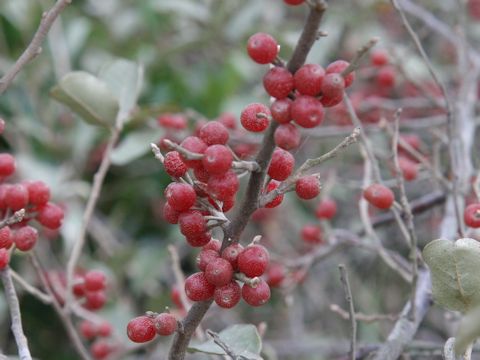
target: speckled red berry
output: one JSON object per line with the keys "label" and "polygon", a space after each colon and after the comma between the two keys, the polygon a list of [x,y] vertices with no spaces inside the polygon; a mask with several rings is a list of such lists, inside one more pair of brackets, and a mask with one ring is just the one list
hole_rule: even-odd
{"label": "speckled red berry", "polygon": [[270,292],[270,288],[268,284],[262,279],[256,286],[252,287],[246,284],[243,285],[242,290],[242,297],[246,303],[254,307],[264,305],[270,298],[271,293]]}
{"label": "speckled red berry", "polygon": [[231,199],[239,189],[239,181],[237,175],[231,169],[225,173],[220,175],[214,175],[210,177],[207,184],[207,188],[210,194],[214,196],[218,200],[222,201],[227,199]]}
{"label": "speckled red berry", "polygon": [[322,243],[323,239],[322,238],[322,232],[320,227],[315,225],[304,225],[301,231],[301,237],[306,243],[311,244],[318,244]]}
{"label": "speckled red berry", "polygon": [[[266,204],[265,203],[265,208],[274,208],[280,205],[282,202],[284,198],[284,194],[281,194],[276,196],[273,200]],[[274,190],[278,188],[280,184],[281,183],[275,180],[271,180],[268,184],[265,191],[267,194]]]}
{"label": "speckled red berry", "polygon": [[203,249],[197,256],[196,261],[197,266],[201,271],[205,271],[206,267],[210,263],[214,260],[220,257],[218,251],[212,250],[207,249],[207,250]]}
{"label": "speckled red berry", "polygon": [[270,177],[275,180],[282,181],[288,178],[292,172],[295,164],[295,160],[292,154],[285,150],[277,148],[273,153],[267,172]]}
{"label": "speckled red berry", "polygon": [[238,270],[244,274],[249,277],[254,277],[261,276],[265,271],[268,265],[269,261],[269,256],[268,252],[264,246],[256,244],[246,247],[238,256]]}
{"label": "speckled red berry", "polygon": [[241,123],[244,128],[249,131],[254,132],[261,132],[265,130],[269,125],[269,121],[270,111],[268,107],[263,104],[259,103],[253,103],[246,106],[242,112],[240,118]]}
{"label": "speckled red berry", "polygon": [[170,183],[165,190],[165,196],[168,203],[173,209],[180,212],[185,211],[191,208],[195,204],[196,198],[196,193],[194,189],[191,185],[180,183]]}
{"label": "speckled red berry", "polygon": [[227,308],[228,309],[233,307],[240,301],[241,297],[241,288],[235,280],[230,283],[215,289],[214,296],[215,303],[219,306],[223,308]]}
{"label": "speckled red berry", "polygon": [[173,315],[169,313],[161,313],[152,321],[154,321],[154,325],[157,333],[158,334],[162,336],[167,336],[171,335],[176,331],[177,327],[177,321],[174,315]]}
{"label": "speckled red berry", "polygon": [[320,219],[328,219],[328,220],[332,219],[335,215],[337,211],[337,206],[335,201],[331,199],[323,199],[317,206],[315,212],[316,217]]}
{"label": "speckled red berry", "polygon": [[198,234],[206,232],[207,228],[205,219],[202,213],[198,210],[189,210],[180,214],[178,220],[179,226],[181,233],[187,237],[193,237]]}
{"label": "speckled red berry", "polygon": [[[189,136],[183,140],[180,144],[181,147],[193,153],[199,154],[203,154],[207,147],[207,146],[199,137],[193,136]],[[201,158],[200,160],[194,159],[196,160],[187,159],[185,156],[181,155],[182,160],[188,167],[192,168],[201,167],[202,163]]]}
{"label": "speckled red berry", "polygon": [[153,321],[150,317],[144,316],[140,316],[133,319],[128,323],[127,328],[127,334],[130,340],[137,343],[142,343],[147,342],[151,340],[155,337],[156,333],[155,325]]}
{"label": "speckled red berry", "polygon": [[0,248],[2,248],[9,249],[13,244],[13,236],[11,228],[9,226],[5,226],[0,229]]}
{"label": "speckled red berry", "polygon": [[55,204],[51,203],[47,203],[39,209],[37,214],[36,219],[40,224],[49,229],[58,229],[62,224],[64,216],[64,210],[59,206]]}
{"label": "speckled red berry", "polygon": [[44,182],[40,181],[31,181],[26,184],[28,192],[29,203],[33,205],[40,206],[45,205],[49,201],[50,197],[50,189]]}
{"label": "speckled red berry", "polygon": [[479,228],[480,226],[480,204],[478,203],[474,203],[467,206],[464,211],[464,219],[466,226],[473,228]]}
{"label": "speckled red berry", "polygon": [[378,208],[383,209],[387,209],[391,207],[394,201],[394,195],[392,191],[387,187],[383,185],[379,184],[372,184],[366,188],[363,192],[363,196],[369,203]]}
{"label": "speckled red berry", "polygon": [[231,167],[233,159],[232,153],[230,149],[223,145],[210,145],[205,151],[202,161],[204,169],[210,174],[216,175],[226,173]]}
{"label": "speckled red berry", "polygon": [[188,169],[182,159],[180,155],[177,151],[170,151],[165,155],[164,162],[164,167],[166,172],[171,176],[176,178],[184,176]]}
{"label": "speckled red berry", "polygon": [[275,98],[280,99],[286,98],[294,88],[294,81],[293,76],[286,68],[282,67],[274,67],[268,71],[263,78],[263,84],[266,91],[269,95]]}
{"label": "speckled red berry", "polygon": [[16,248],[22,251],[28,251],[32,249],[35,245],[38,239],[38,231],[32,227],[27,225],[15,230],[13,233],[13,240],[15,244]]}
{"label": "speckled red berry", "polygon": [[209,283],[206,278],[204,272],[198,272],[191,275],[186,279],[185,284],[185,292],[188,298],[193,301],[203,301],[208,300],[212,298],[214,294],[215,286]]}
{"label": "speckled red berry", "polygon": [[241,244],[237,243],[235,243],[226,247],[222,252],[221,257],[226,260],[229,261],[235,271],[238,267],[238,255],[242,252],[244,248]]}
{"label": "speckled red berry", "polygon": [[104,273],[100,271],[96,270],[92,270],[87,272],[84,276],[84,280],[85,288],[88,291],[96,291],[105,289],[106,285],[106,277]]}
{"label": "speckled red berry", "polygon": [[320,183],[318,177],[314,175],[308,175],[310,176],[305,176],[297,180],[295,184],[295,191],[299,198],[307,200],[315,198],[320,192]]}
{"label": "speckled red berry", "polygon": [[0,177],[7,177],[11,175],[15,172],[16,168],[16,164],[15,159],[11,154],[5,153],[0,153]]}
{"label": "speckled red berry", "polygon": [[298,92],[303,95],[316,96],[320,93],[322,86],[323,79],[325,74],[323,67],[317,64],[304,64],[294,75],[295,87]]}
{"label": "speckled red berry", "polygon": [[279,123],[284,124],[290,122],[292,119],[291,114],[291,110],[292,100],[288,98],[287,98],[276,100],[271,104],[270,108],[271,114],[273,119]]}
{"label": "speckled red berry", "polygon": [[[349,65],[350,64],[346,61],[342,60],[337,60],[328,65],[326,69],[326,74],[335,73],[340,73],[344,71]],[[345,88],[348,88],[352,84],[355,79],[355,72],[351,72],[346,76],[344,77],[345,83]]]}
{"label": "speckled red berry", "polygon": [[294,121],[300,126],[306,128],[312,128],[320,125],[323,120],[324,114],[323,104],[314,97],[308,96],[302,95],[304,96],[298,96],[293,102],[291,108],[291,115]]}
{"label": "speckled red berry", "polygon": [[298,147],[300,143],[301,139],[301,135],[299,130],[295,125],[291,123],[282,124],[275,130],[274,137],[275,144],[279,147],[285,150],[290,150]]}
{"label": "speckled red berry", "polygon": [[217,144],[224,145],[228,142],[229,138],[229,134],[227,129],[225,125],[218,121],[209,121],[204,125],[200,128],[199,135],[200,139],[207,145],[209,146]]}
{"label": "speckled red berry", "polygon": [[270,63],[274,61],[278,53],[278,46],[276,41],[271,35],[264,33],[256,33],[249,38],[247,44],[247,51],[251,59],[260,64],[266,64]]}

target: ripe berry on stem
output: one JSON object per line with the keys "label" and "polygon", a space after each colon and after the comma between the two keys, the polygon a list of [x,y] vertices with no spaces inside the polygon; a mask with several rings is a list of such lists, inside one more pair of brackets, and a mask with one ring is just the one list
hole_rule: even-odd
{"label": "ripe berry on stem", "polygon": [[264,246],[256,244],[246,247],[238,256],[238,270],[243,273],[248,277],[254,277],[261,276],[265,271],[268,265],[269,261],[269,256],[268,252]]}
{"label": "ripe berry on stem", "polygon": [[274,61],[278,53],[278,45],[275,39],[271,35],[264,33],[259,32],[253,35],[248,39],[247,46],[247,51],[251,59],[260,64],[266,64],[270,63]]}
{"label": "ripe berry on stem", "polygon": [[151,340],[155,337],[156,333],[155,325],[153,321],[150,317],[144,316],[140,316],[133,319],[128,323],[127,328],[127,334],[130,340],[137,343],[142,343],[147,342]]}
{"label": "ripe berry on stem", "polygon": [[376,207],[380,209],[389,209],[392,205],[394,201],[394,195],[392,191],[384,185],[380,184],[372,184],[365,189],[363,193],[364,198],[371,204]]}

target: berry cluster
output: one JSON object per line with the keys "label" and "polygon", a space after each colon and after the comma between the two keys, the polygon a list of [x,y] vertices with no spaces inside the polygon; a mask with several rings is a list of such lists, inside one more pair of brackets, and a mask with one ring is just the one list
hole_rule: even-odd
{"label": "berry cluster", "polygon": [[79,332],[85,340],[92,341],[90,348],[90,351],[94,359],[100,360],[107,358],[111,354],[117,350],[118,344],[113,340],[111,338],[113,331],[112,325],[108,322],[104,321],[100,323],[96,323],[88,320],[84,320],[79,323],[78,328]]}
{"label": "berry cluster", "polygon": [[167,336],[171,335],[177,330],[177,320],[173,315],[167,312],[158,314],[149,312],[145,315],[134,318],[127,324],[127,334],[130,340],[137,343],[142,343],[147,342],[155,338],[156,335]]}

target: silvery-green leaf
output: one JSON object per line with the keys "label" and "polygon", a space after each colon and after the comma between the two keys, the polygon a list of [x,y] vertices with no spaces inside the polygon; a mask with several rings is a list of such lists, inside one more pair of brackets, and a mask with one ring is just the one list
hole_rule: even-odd
{"label": "silvery-green leaf", "polygon": [[480,306],[478,306],[473,309],[465,314],[463,317],[459,327],[458,333],[455,339],[455,353],[458,355],[464,353],[468,346],[474,342],[480,335]]}

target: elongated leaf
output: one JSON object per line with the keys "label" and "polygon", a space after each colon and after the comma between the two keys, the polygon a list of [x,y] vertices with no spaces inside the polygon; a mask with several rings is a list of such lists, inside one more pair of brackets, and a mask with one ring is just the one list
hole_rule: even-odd
{"label": "elongated leaf", "polygon": [[109,127],[114,124],[119,109],[119,105],[118,101],[105,82],[86,72],[80,71],[76,72],[72,72],[64,76],[56,86],[51,91],[51,96],[68,107],[83,118],[87,122],[94,125],[99,125]]}
{"label": "elongated leaf", "polygon": [[470,309],[480,304],[480,278],[478,275],[478,269],[480,269],[480,243],[473,239],[467,238],[463,238],[453,242],[448,240],[440,239],[432,241],[424,248],[423,253],[425,261],[430,268],[432,277],[432,291],[435,301],[439,304],[450,310],[460,311],[465,313]]}

